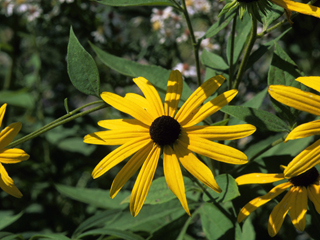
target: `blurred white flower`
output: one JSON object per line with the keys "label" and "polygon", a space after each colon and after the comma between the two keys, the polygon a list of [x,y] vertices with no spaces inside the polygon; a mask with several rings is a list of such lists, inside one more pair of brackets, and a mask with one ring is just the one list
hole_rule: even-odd
{"label": "blurred white flower", "polygon": [[193,15],[199,13],[209,13],[211,9],[211,7],[208,1],[206,0],[186,0],[186,4],[189,15]]}
{"label": "blurred white flower", "polygon": [[197,75],[196,71],[196,67],[194,66],[190,66],[189,64],[185,63],[179,63],[172,69],[175,70],[179,70],[183,76],[184,75],[186,77],[196,77]]}
{"label": "blurred white flower", "polygon": [[96,42],[105,43],[106,41],[106,39],[104,35],[103,27],[101,26],[102,27],[97,27],[99,28],[95,31],[91,32],[91,34],[94,38],[95,43]]}

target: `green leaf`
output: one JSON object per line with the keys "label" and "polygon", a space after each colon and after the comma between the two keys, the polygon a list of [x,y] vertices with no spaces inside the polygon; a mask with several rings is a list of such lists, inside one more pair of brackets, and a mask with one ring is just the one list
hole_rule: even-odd
{"label": "green leaf", "polygon": [[112,6],[124,6],[122,7],[131,6],[151,6],[156,5],[163,6],[161,5],[168,6],[175,6],[168,0],[94,0],[97,2],[105,5]]}
{"label": "green leaf", "polygon": [[224,106],[221,110],[221,111],[241,120],[242,120],[255,126],[261,130],[264,130],[278,132],[290,132],[290,129],[285,122],[278,117],[268,112],[261,110],[253,108],[240,106]]}
{"label": "green leaf", "polygon": [[67,138],[60,141],[59,141],[57,145],[60,149],[72,152],[75,152],[80,153],[86,156],[89,156],[96,148],[96,146],[94,145],[89,145],[83,142],[83,138],[77,137],[73,137],[71,138]]}
{"label": "green leaf", "polygon": [[113,199],[110,198],[109,190],[92,189],[82,188],[77,188],[64,185],[56,184],[55,186],[56,188],[60,193],[65,195],[75,200],[85,203],[90,204],[94,206],[106,209],[123,209],[127,207],[127,204],[123,204],[121,205],[120,203],[123,199],[129,195],[129,191],[122,191],[117,194],[117,196]]}
{"label": "green leaf", "polygon": [[215,36],[220,31],[227,26],[232,19],[233,19],[236,14],[236,11],[231,11],[227,13],[222,15],[223,16],[219,17],[218,21],[210,27],[207,31],[204,36],[204,38],[209,38]]}
{"label": "green leaf", "polygon": [[10,91],[8,90],[4,91],[0,91],[0,102],[1,104],[6,103],[9,105],[11,105],[15,106],[29,109],[33,109],[35,104],[34,98],[33,98],[31,94],[27,92],[27,89],[19,89],[21,90],[14,91]]}
{"label": "green leaf", "polygon": [[203,65],[204,65],[208,68],[212,68],[214,69],[224,71],[222,70],[227,70],[229,67],[225,62],[222,57],[218,55],[207,51],[208,50],[203,50],[202,55],[201,53],[200,59]]}
{"label": "green leaf", "polygon": [[284,8],[281,7],[273,3],[272,8],[270,11],[269,10],[266,16],[264,16],[262,21],[263,25],[263,29],[267,29],[269,25],[282,16],[284,12]]}
{"label": "green leaf", "polygon": [[[275,45],[275,49],[271,64],[268,74],[268,85],[282,85],[295,87],[305,91],[309,88],[298,82],[294,80],[301,76],[302,72],[298,70],[298,68],[296,65],[282,48],[276,43]],[[280,116],[281,118],[289,122],[291,126],[294,124],[296,116],[301,112],[293,108],[287,106],[271,98],[272,105]]]}
{"label": "green leaf", "polygon": [[71,81],[75,88],[84,93],[88,95],[94,95],[99,97],[100,93],[100,82],[98,70],[96,65],[93,59],[89,53],[82,47],[75,35],[71,26],[70,31],[70,36],[68,45],[67,58],[67,63],[68,73]]}
{"label": "green leaf", "polygon": [[9,232],[0,232],[0,239],[3,240],[12,240],[23,239],[21,240],[25,239],[20,235],[22,234],[13,234]]}
{"label": "green leaf", "polygon": [[18,213],[20,214],[13,215],[13,212],[11,211],[0,211],[0,230],[8,226],[18,220],[23,214],[23,212]]}
{"label": "green leaf", "polygon": [[[100,49],[94,45],[90,43],[91,46],[99,58],[104,64],[118,72],[124,75],[132,77],[137,77],[141,76],[145,78],[149,81],[155,86],[159,93],[163,100],[165,95],[167,86],[167,82],[171,71],[158,66],[152,66],[144,65],[125,59],[112,55]],[[184,102],[192,93],[188,85],[183,81],[183,89],[181,99]]]}
{"label": "green leaf", "polygon": [[[238,187],[234,179],[231,175],[227,174],[221,174],[214,178],[219,186],[222,190],[222,193],[218,193],[211,189],[212,188],[207,188],[207,190],[214,199],[218,202],[226,202],[231,200],[239,196],[240,196],[240,194],[238,190]],[[204,194],[203,196],[203,200],[206,201],[210,201],[209,197],[208,196]]]}
{"label": "green leaf", "polygon": [[35,235],[30,238],[30,240],[34,240],[49,239],[58,240],[56,239],[63,240],[69,240],[71,239],[67,237],[64,235],[60,234],[56,234],[52,233],[54,234],[43,234]]}
{"label": "green leaf", "polygon": [[87,236],[103,235],[107,235],[112,236],[125,240],[143,240],[145,239],[136,234],[126,231],[111,229],[95,229],[97,230],[92,230],[84,233],[77,237],[78,238],[80,239]]}

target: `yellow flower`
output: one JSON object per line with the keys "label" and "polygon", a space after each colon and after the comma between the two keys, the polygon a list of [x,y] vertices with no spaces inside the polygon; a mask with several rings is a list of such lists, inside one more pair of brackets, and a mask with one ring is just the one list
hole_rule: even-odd
{"label": "yellow flower", "polygon": [[109,145],[122,145],[107,155],[95,168],[92,174],[93,178],[97,178],[122,161],[133,154],[131,158],[116,176],[111,186],[110,195],[113,198],[134,173],[142,166],[133,188],[130,201],[130,210],[132,215],[136,216],[142,207],[151,184],[157,166],[161,151],[163,152],[163,165],[166,182],[173,193],[177,196],[186,212],[190,215],[185,193],[185,189],[180,164],[196,178],[217,192],[222,192],[208,167],[199,160],[192,152],[200,154],[219,161],[234,164],[243,164],[248,162],[245,153],[230,147],[209,140],[217,140],[236,139],[251,135],[256,129],[253,125],[247,124],[232,126],[194,126],[218,110],[232,100],[237,95],[237,90],[230,90],[201,105],[225,80],[221,75],[209,79],[194,92],[176,113],[182,90],[183,83],[181,73],[176,70],[171,72],[168,82],[164,106],[156,89],[143,76],[133,79],[143,93],[145,97],[133,93],[129,93],[122,97],[110,92],[104,92],[100,95],[104,101],[120,111],[131,115],[134,119],[103,120],[98,122],[100,126],[110,130],[97,132],[85,136],[84,142],[92,144]]}
{"label": "yellow flower", "polygon": [[[28,159],[29,155],[24,152],[23,150],[15,148],[11,149],[6,148],[17,134],[20,130],[22,125],[18,122],[19,123],[13,123],[11,124],[0,132],[0,177],[1,175],[0,182],[0,186],[4,191],[13,196],[18,198],[22,197],[22,194],[14,184],[14,181],[10,177],[2,164],[2,163],[9,164],[17,163]],[[3,104],[0,109],[0,127],[2,122],[5,112],[7,104]]]}
{"label": "yellow flower", "polygon": [[[312,168],[302,174],[288,179],[288,181],[281,183],[273,188],[266,194],[252,200],[243,207],[240,211],[237,219],[240,224],[248,215],[259,207],[268,202],[282,193],[287,189],[290,188],[282,199],[273,209],[269,217],[268,228],[268,232],[271,237],[275,236],[280,229],[286,215],[289,213],[291,220],[296,229],[300,231],[304,231],[306,222],[306,217],[308,198],[312,201],[318,213],[320,214],[320,179],[318,171],[314,168]],[[252,173],[238,177],[236,181],[238,185],[251,184],[256,183],[261,184],[270,183],[286,179],[283,174],[274,174]]]}
{"label": "yellow flower", "polygon": [[[316,94],[308,92],[303,91],[299,89],[293,87],[280,85],[270,85],[268,90],[270,95],[275,99],[280,102],[284,104],[297,109],[303,111],[316,115],[320,116],[320,96]],[[314,166],[320,162],[320,140],[318,140],[308,147],[295,157],[289,164],[284,172],[286,177],[290,177],[298,175],[306,171]],[[285,141],[302,138],[318,134],[320,134],[320,120],[316,120],[308,123],[302,124],[292,130],[286,138]],[[309,87],[319,92],[320,92],[320,77],[300,77],[295,80]]]}

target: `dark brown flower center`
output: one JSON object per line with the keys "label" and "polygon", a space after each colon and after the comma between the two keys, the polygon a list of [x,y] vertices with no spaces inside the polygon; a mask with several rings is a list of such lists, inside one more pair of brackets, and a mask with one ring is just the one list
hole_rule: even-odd
{"label": "dark brown flower center", "polygon": [[181,132],[181,128],[179,123],[173,118],[169,116],[161,116],[154,120],[150,127],[149,131],[150,133],[151,139],[156,143],[162,146],[164,145],[168,145],[172,144],[178,139],[179,135]]}
{"label": "dark brown flower center", "polygon": [[319,173],[316,169],[315,166],[307,171],[297,176],[290,178],[289,181],[295,186],[304,186],[306,187],[310,185],[315,183],[319,175]]}

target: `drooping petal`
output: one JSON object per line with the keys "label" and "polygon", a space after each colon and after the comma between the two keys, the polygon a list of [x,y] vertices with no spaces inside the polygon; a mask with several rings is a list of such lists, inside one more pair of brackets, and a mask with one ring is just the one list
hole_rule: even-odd
{"label": "drooping petal", "polygon": [[235,179],[238,185],[253,184],[262,184],[275,182],[284,179],[284,174],[273,174],[255,173],[249,173],[251,174],[246,174],[239,177]]}
{"label": "drooping petal", "polygon": [[13,180],[11,179],[2,165],[1,163],[0,165],[0,188],[9,194],[15,197],[20,198],[22,197],[22,194],[14,184]]}
{"label": "drooping petal", "polygon": [[186,101],[179,110],[176,115],[175,118],[179,123],[183,122],[187,117],[188,119],[189,115],[193,113],[209,96],[219,88],[224,81],[225,79],[222,75],[218,75],[209,79],[196,89]]}
{"label": "drooping petal", "polygon": [[15,136],[17,135],[21,128],[22,124],[19,122],[15,123],[13,123],[8,126],[0,132],[0,149],[4,148],[5,147],[10,144]]}
{"label": "drooping petal", "polygon": [[301,187],[292,187],[291,191],[293,200],[292,201],[292,205],[290,209],[289,210],[289,214],[292,222],[296,229],[300,231],[304,231],[306,223],[306,216],[308,201],[307,193],[307,189],[303,186]]}
{"label": "drooping petal", "polygon": [[149,131],[145,128],[141,128],[141,131],[130,131],[129,129],[125,130],[114,130],[102,131],[89,134],[84,137],[84,142],[89,144],[106,145],[120,145],[124,144],[129,141],[130,141],[135,138],[146,137],[144,138],[150,137]]}
{"label": "drooping petal", "polygon": [[316,141],[316,142],[309,146],[295,157],[288,165],[284,171],[284,175],[286,178],[290,178],[299,175],[304,172],[308,170],[320,162],[320,139]]}
{"label": "drooping petal", "polygon": [[224,106],[227,104],[237,95],[238,91],[234,89],[232,89],[221,94],[215,98],[205,104],[195,111],[191,112],[188,117],[184,119],[185,120],[179,123],[183,127],[187,127],[192,126],[200,122],[206,118],[219,110]]}
{"label": "drooping petal", "polygon": [[156,168],[157,168],[158,161],[160,154],[161,149],[158,145],[154,143],[152,148],[147,158],[143,164],[141,169],[139,173],[133,188],[130,201],[130,210],[131,214],[135,217],[140,211],[142,207],[152,182]]}
{"label": "drooping petal", "polygon": [[296,79],[295,80],[319,92],[320,92],[320,77],[316,76],[309,76],[305,77],[299,77]]}
{"label": "drooping petal", "polygon": [[131,101],[136,103],[137,104],[149,113],[151,114],[154,119],[158,117],[159,117],[157,110],[156,110],[152,104],[150,104],[146,98],[138,94],[134,93],[127,93],[124,98],[125,98]]}
{"label": "drooping petal", "polygon": [[148,126],[150,126],[154,119],[151,115],[140,106],[136,103],[111,92],[102,92],[101,97],[104,101],[120,111],[121,111],[130,115],[141,122],[147,125]]}
{"label": "drooping petal", "polygon": [[114,198],[123,186],[132,176],[141,166],[149,154],[153,146],[153,142],[150,141],[147,145],[134,154],[131,158],[124,166],[116,176],[112,184],[110,191],[110,198]]}
{"label": "drooping petal", "polygon": [[317,121],[312,121],[298,126],[291,131],[286,138],[285,141],[286,142],[289,140],[297,139],[302,138],[308,137],[313,135],[317,135],[320,134],[320,120],[315,120]]}
{"label": "drooping petal", "polygon": [[191,151],[187,150],[183,144],[178,140],[174,145],[174,150],[180,162],[187,171],[189,172],[196,178],[206,185],[211,188],[215,191],[219,193],[222,191],[221,189],[216,182],[212,173],[210,169],[197,158]]}
{"label": "drooping petal", "polygon": [[320,185],[314,184],[307,186],[307,188],[308,198],[312,201],[318,214],[320,214]]}
{"label": "drooping petal", "polygon": [[173,150],[169,145],[165,145],[163,151],[163,163],[164,173],[167,184],[169,188],[177,197],[181,203],[181,204],[189,216],[191,215],[188,206],[185,192],[185,188],[182,174],[180,166],[176,155]]}
{"label": "drooping petal", "polygon": [[157,91],[151,83],[146,79],[142,77],[137,77],[139,78],[134,78],[133,80],[141,90],[143,93],[145,97],[151,106],[152,107],[154,108],[158,115],[158,117],[164,115],[163,105],[160,97]]}
{"label": "drooping petal", "polygon": [[268,91],[271,96],[278,101],[284,104],[299,110],[307,112],[316,115],[320,115],[319,111],[320,107],[320,96],[312,93],[310,92],[306,92],[294,87],[279,85],[270,85]]}
{"label": "drooping petal", "polygon": [[9,186],[14,184],[13,180],[12,179],[8,174],[3,165],[0,162],[0,174],[1,178],[5,185]]}
{"label": "drooping petal", "polygon": [[24,150],[16,148],[12,148],[14,149],[1,149],[0,152],[0,161],[1,163],[10,164],[16,163],[29,159],[29,156]]}
{"label": "drooping petal", "polygon": [[113,119],[111,120],[102,120],[98,122],[98,125],[104,128],[109,129],[115,130],[120,129],[125,130],[123,129],[137,130],[137,131],[143,128],[149,129],[149,127],[138,120],[136,119]]}
{"label": "drooping petal", "polygon": [[173,70],[170,74],[167,85],[167,89],[166,94],[164,105],[164,111],[165,115],[167,115],[173,117],[178,106],[179,101],[182,93],[183,83],[183,81],[181,73],[177,70]]}
{"label": "drooping petal", "polygon": [[94,169],[92,173],[92,177],[94,178],[98,178],[110,169],[125,159],[139,150],[143,148],[151,141],[150,136],[142,138],[136,138],[126,143],[114,150],[110,153],[98,163],[98,164]]}
{"label": "drooping petal", "polygon": [[292,206],[294,200],[292,197],[292,193],[291,188],[281,201],[274,207],[269,217],[268,230],[269,235],[272,237],[276,235],[280,229],[284,220],[285,217],[289,210]]}
{"label": "drooping petal", "polygon": [[1,127],[4,115],[5,115],[6,108],[7,104],[6,103],[4,104],[0,107],[0,127]]}
{"label": "drooping petal", "polygon": [[306,15],[310,15],[315,17],[320,18],[320,8],[307,4],[296,2],[292,0],[270,0],[274,3],[287,10],[292,11],[298,12]]}
{"label": "drooping petal", "polygon": [[225,145],[210,141],[206,139],[195,137],[191,135],[189,135],[181,134],[180,138],[182,143],[191,151],[195,152],[202,155],[213,159],[219,161],[231,164],[244,164],[248,162],[247,157],[244,153],[234,148]]}
{"label": "drooping petal", "polygon": [[240,125],[224,126],[195,126],[189,127],[184,129],[188,135],[191,135],[196,137],[203,138],[210,140],[232,140],[242,138],[250,135],[255,132],[256,128],[256,127],[250,124],[238,124]]}
{"label": "drooping petal", "polygon": [[256,198],[252,200],[243,207],[240,211],[238,215],[237,221],[240,223],[241,222],[251,213],[261,206],[268,202],[272,199],[276,197],[283,192],[292,185],[290,182],[287,182],[280,184],[275,187],[272,189],[266,194],[262,196]]}

